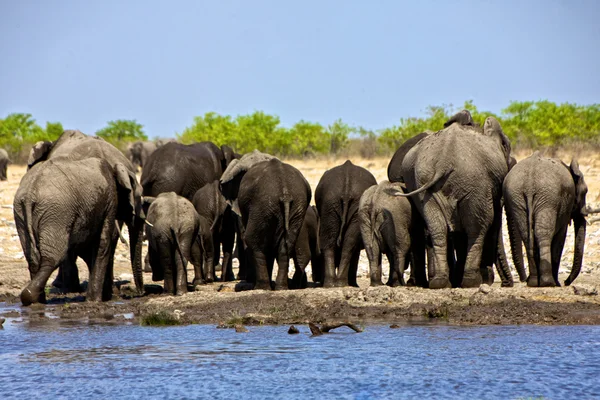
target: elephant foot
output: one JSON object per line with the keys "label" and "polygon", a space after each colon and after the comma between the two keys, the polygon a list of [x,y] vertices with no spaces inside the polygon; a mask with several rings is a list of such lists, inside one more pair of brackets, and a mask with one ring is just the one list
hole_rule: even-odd
{"label": "elephant foot", "polygon": [[227,273],[222,280],[222,281],[227,282],[233,281],[235,280],[235,276],[232,271],[231,273]]}
{"label": "elephant foot", "polygon": [[539,283],[538,278],[537,276],[530,275],[527,279],[527,286],[530,287],[539,287]]}
{"label": "elephant foot", "polygon": [[145,263],[144,265],[143,272],[148,273],[152,273],[152,269],[150,265],[148,264],[150,263]]}
{"label": "elephant foot", "polygon": [[506,280],[502,281],[501,286],[502,287],[512,287],[514,286],[514,282],[511,278],[511,280]]}
{"label": "elephant foot", "polygon": [[192,283],[192,285],[194,288],[198,286],[203,285],[205,283],[202,279],[198,278],[195,278]]}
{"label": "elephant foot", "polygon": [[478,274],[466,274],[465,272],[461,285],[462,288],[478,288],[483,282],[483,278],[482,280],[481,274],[477,273]]}
{"label": "elephant foot", "polygon": [[205,283],[213,283],[215,281],[214,277],[209,277],[211,276],[207,277],[205,280]]}
{"label": "elephant foot", "polygon": [[274,290],[278,291],[281,290],[287,290],[289,289],[288,285],[284,284],[275,284]]}
{"label": "elephant foot", "polygon": [[412,287],[417,286],[416,279],[414,277],[411,277],[407,280],[406,285],[406,286],[410,286]]}
{"label": "elephant foot", "polygon": [[394,287],[403,286],[401,282],[397,279],[392,279],[394,280],[389,280],[386,283],[387,286]]}
{"label": "elephant foot", "polygon": [[374,287],[377,286],[383,286],[383,281],[382,283],[381,279],[371,279],[370,284],[370,286]]}
{"label": "elephant foot", "polygon": [[451,285],[448,277],[435,277],[429,281],[429,288],[434,289],[438,289],[449,288],[453,287]]}
{"label": "elephant foot", "polygon": [[21,301],[24,306],[28,306],[34,303],[41,303],[46,304],[46,299],[45,292],[37,293],[36,291],[29,288],[25,288],[21,293],[20,298],[21,296]]}
{"label": "elephant foot", "polygon": [[257,290],[271,290],[271,286],[270,282],[266,281],[268,282],[256,282],[255,286],[254,284],[254,289]]}
{"label": "elephant foot", "polygon": [[551,277],[549,278],[545,278],[543,275],[540,279],[539,283],[539,287],[555,287],[556,285],[555,279]]}

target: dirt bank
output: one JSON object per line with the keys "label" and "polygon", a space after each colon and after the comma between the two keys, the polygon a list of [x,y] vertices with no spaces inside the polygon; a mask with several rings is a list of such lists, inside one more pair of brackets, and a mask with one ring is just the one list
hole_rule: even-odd
{"label": "dirt bank", "polygon": [[[17,312],[24,317],[37,320],[53,317],[76,320],[125,321],[124,315],[133,316],[134,322],[140,322],[145,315],[161,311],[177,316],[182,323],[302,324],[309,321],[316,322],[344,320],[360,323],[380,322],[389,324],[433,319],[455,324],[600,324],[600,296],[575,294],[573,287],[563,288],[531,289],[518,282],[514,288],[500,288],[498,283],[481,289],[463,289],[427,290],[416,288],[370,288],[367,280],[368,262],[362,251],[358,272],[360,288],[330,289],[308,289],[300,291],[273,292],[257,291],[235,292],[232,284],[222,285],[217,283],[201,287],[199,291],[189,293],[181,297],[154,295],[130,299],[126,286],[115,290],[115,300],[102,304],[84,303],[82,297],[72,296],[65,298],[51,293],[48,297],[50,305],[21,308],[18,295],[30,278],[14,224],[11,205],[15,193],[26,167],[10,165],[8,170],[9,180],[0,184],[0,300],[16,306]],[[581,274],[575,283],[576,287],[583,285],[589,293],[600,287],[600,222],[588,226],[584,263]],[[589,188],[587,203],[597,207],[600,199],[600,157],[594,154],[580,156],[579,161]],[[289,161],[302,171],[314,190],[324,171],[345,161],[333,160]],[[115,257],[115,282],[117,286],[132,279],[127,247],[119,242]],[[386,170],[389,159],[382,158],[373,160],[351,160],[370,170],[379,181],[386,179]],[[562,259],[560,277],[561,282],[568,276],[573,252],[573,232],[570,228]],[[85,264],[78,262],[81,281],[87,280],[88,274]],[[145,283],[151,283],[151,274],[144,274]],[[570,161],[570,155],[559,154],[564,161]],[[509,249],[508,239],[505,228],[505,248]],[[519,154],[519,160],[530,154]],[[156,290],[157,285],[150,285],[149,289]],[[194,272],[188,267],[190,279]],[[383,269],[387,273],[387,259]],[[48,283],[54,279],[54,273]]]}

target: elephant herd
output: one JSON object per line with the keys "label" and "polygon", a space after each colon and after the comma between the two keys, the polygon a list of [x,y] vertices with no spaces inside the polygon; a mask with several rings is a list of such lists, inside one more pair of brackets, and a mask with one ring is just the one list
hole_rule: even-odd
{"label": "elephant herd", "polygon": [[[232,264],[234,256],[239,259],[238,279],[251,283],[255,289],[307,288],[306,266],[311,263],[313,285],[327,287],[356,286],[360,251],[364,249],[369,260],[370,285],[382,285],[382,255],[387,256],[390,266],[388,286],[409,285],[433,288],[472,287],[494,282],[494,265],[504,286],[514,285],[502,239],[502,208],[506,211],[513,262],[520,278],[530,286],[557,286],[559,266],[568,226],[574,222],[575,244],[573,267],[565,285],[572,283],[581,269],[585,240],[587,187],[576,160],[569,165],[534,154],[518,163],[511,155],[511,144],[497,120],[489,116],[481,127],[474,121],[465,109],[448,120],[439,132],[426,131],[402,143],[388,165],[388,181],[378,182],[368,170],[347,161],[325,172],[316,187],[313,207],[311,186],[297,168],[259,150],[241,155],[229,147],[203,142],[186,145],[173,141],[158,146],[139,143],[130,146],[128,158],[104,140],[68,130],[55,142],[38,142],[30,153],[28,169],[14,198],[14,218],[32,279],[20,295],[23,305],[45,301],[44,288],[52,271],[60,271],[53,284],[66,292],[81,290],[75,261],[79,256],[88,266],[90,275],[86,298],[93,301],[108,300],[112,295],[114,253],[123,223],[128,226],[131,263],[137,291],[143,293],[142,240],[149,240],[145,267],[155,281],[164,281],[164,292],[177,295],[188,292],[187,263],[194,265],[194,286],[219,280],[235,280]],[[525,271],[521,244],[525,244],[529,273]],[[291,259],[294,263],[293,279],[287,279]],[[142,168],[140,181],[135,177],[138,165]],[[272,278],[275,261],[278,266],[274,282]],[[217,265],[221,264],[221,274],[217,279]],[[403,277],[410,268],[409,280]]]}

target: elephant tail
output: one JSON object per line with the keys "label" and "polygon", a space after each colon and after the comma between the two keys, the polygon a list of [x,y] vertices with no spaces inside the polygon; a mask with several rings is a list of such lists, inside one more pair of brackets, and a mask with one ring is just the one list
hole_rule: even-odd
{"label": "elephant tail", "polygon": [[407,193],[402,193],[401,191],[395,190],[391,194],[396,196],[405,197],[411,197],[426,191],[432,187],[436,184],[441,180],[449,175],[453,171],[453,167],[447,171],[442,170],[437,172],[431,181],[419,188],[411,192]]}
{"label": "elephant tail", "polygon": [[348,202],[344,199],[341,200],[342,204],[342,214],[340,226],[339,230],[339,234],[337,240],[337,246],[339,247],[341,246],[344,230],[344,225],[345,227],[348,211]]}
{"label": "elephant tail", "polygon": [[[534,254],[535,256],[534,250],[535,242],[534,231],[533,208],[533,200],[530,196],[526,196],[526,201],[527,223],[527,254],[529,262],[532,263],[535,263]],[[537,268],[535,264],[532,267]]]}
{"label": "elephant tail", "polygon": [[377,213],[375,209],[375,207],[373,207],[371,211],[370,219],[371,239],[371,243],[373,243],[374,239],[376,239],[378,243],[382,243],[382,238],[380,230],[381,226],[377,226]]}

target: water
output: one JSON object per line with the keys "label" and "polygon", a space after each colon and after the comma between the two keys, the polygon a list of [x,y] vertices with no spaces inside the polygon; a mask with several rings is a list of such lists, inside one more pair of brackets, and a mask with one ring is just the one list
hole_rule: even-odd
{"label": "water", "polygon": [[248,334],[202,325],[170,327],[142,327],[134,324],[124,325],[73,323],[52,319],[42,324],[8,319],[0,333],[0,391],[2,399],[23,398],[55,398],[59,399],[108,398],[178,399],[189,398],[464,398],[506,399],[541,397],[555,399],[600,397],[600,326],[491,326],[487,327],[407,326],[392,330],[386,326],[367,326],[363,333],[356,334],[346,328],[340,328],[331,334],[311,338],[307,327],[300,325],[301,335],[288,335],[286,326],[248,327]]}

